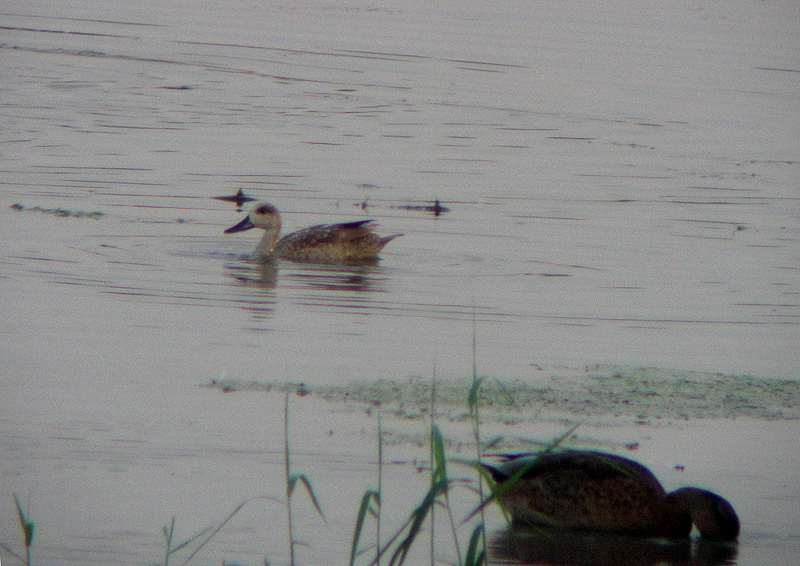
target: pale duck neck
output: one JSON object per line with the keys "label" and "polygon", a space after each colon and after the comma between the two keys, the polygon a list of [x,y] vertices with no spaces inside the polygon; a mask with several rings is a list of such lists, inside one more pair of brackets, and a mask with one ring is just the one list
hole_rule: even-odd
{"label": "pale duck neck", "polygon": [[279,217],[273,217],[268,225],[264,227],[265,232],[253,253],[257,257],[266,258],[271,257],[274,253],[275,245],[278,240],[281,228],[281,221]]}

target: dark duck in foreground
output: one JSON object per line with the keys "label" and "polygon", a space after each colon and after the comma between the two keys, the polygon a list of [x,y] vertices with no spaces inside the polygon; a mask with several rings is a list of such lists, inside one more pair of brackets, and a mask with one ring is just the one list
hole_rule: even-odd
{"label": "dark duck in foreground", "polygon": [[281,224],[280,214],[275,206],[266,202],[259,202],[243,221],[223,231],[227,234],[258,228],[265,231],[253,254],[258,259],[269,259],[274,257],[303,262],[326,263],[347,263],[374,260],[385,245],[400,234],[382,237],[373,232],[373,220],[364,220],[342,223],[317,225],[291,233],[279,239]]}
{"label": "dark duck in foreground", "polygon": [[645,536],[688,537],[694,523],[703,538],[717,540],[735,540],[738,536],[740,527],[739,520],[731,504],[720,496],[700,488],[686,487],[667,493],[653,474],[641,464],[620,456],[591,451],[565,450],[534,455],[513,456],[497,468],[485,465],[497,483],[495,487],[500,503],[517,523],[572,529],[599,531]]}

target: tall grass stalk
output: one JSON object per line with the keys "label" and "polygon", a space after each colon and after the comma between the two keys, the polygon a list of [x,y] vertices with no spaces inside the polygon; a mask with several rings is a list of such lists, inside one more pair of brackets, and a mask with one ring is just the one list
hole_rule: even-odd
{"label": "tall grass stalk", "polygon": [[[436,399],[437,369],[436,358],[434,357],[431,385],[430,428],[430,436],[429,440],[431,471],[431,488],[441,482],[448,487],[441,495],[441,503],[447,513],[449,523],[452,531],[457,560],[457,564],[462,564],[462,558],[456,530],[456,526],[449,500],[449,480],[447,472],[447,462],[443,437],[440,430],[436,424]],[[436,505],[430,509],[430,565],[435,566],[435,515]]]}
{"label": "tall grass stalk", "polygon": [[183,542],[173,546],[175,531],[176,516],[173,516],[169,525],[162,528],[166,544],[166,548],[164,560],[164,566],[168,566],[172,556],[195,542],[200,541],[197,546],[188,556],[182,564],[184,566],[189,563],[194,556],[215,536],[224,525],[244,504],[242,504],[224,520],[222,524],[215,528],[213,525],[206,528]]}
{"label": "tall grass stalk", "polygon": [[193,544],[197,544],[180,565],[186,566],[205,545],[209,543],[225,526],[235,515],[249,503],[256,500],[269,500],[282,503],[282,501],[273,497],[263,496],[257,496],[244,501],[235,508],[216,526],[212,525],[204,529],[193,536],[180,543],[173,545],[175,536],[175,528],[176,518],[173,516],[169,525],[162,526],[162,528],[166,543],[166,548],[163,566],[169,566],[170,559],[177,553],[183,550],[187,550]]}
{"label": "tall grass stalk", "polygon": [[164,566],[169,566],[169,560],[171,555],[173,551],[172,546],[173,537],[174,533],[176,516],[173,516],[170,523],[169,527],[165,526],[163,528],[163,533],[165,538],[166,546],[164,561]]}
{"label": "tall grass stalk", "polygon": [[[374,507],[379,507],[379,494],[374,490],[367,490],[362,497],[357,517],[351,549],[349,566],[354,566],[356,558],[359,553],[358,549],[360,538],[364,528],[365,520],[368,514],[379,517],[378,512]],[[373,563],[380,564],[380,548],[379,544],[375,547],[379,550]]]}
{"label": "tall grass stalk", "polygon": [[[317,499],[310,481],[307,476],[300,474],[293,474],[291,468],[291,455],[289,435],[289,396],[292,388],[287,386],[285,393],[284,406],[284,461],[285,483],[286,488],[284,501],[287,512],[287,524],[290,564],[294,566],[296,562],[294,549],[295,545],[293,528],[292,497],[298,482],[304,486],[317,510],[324,519],[324,515]],[[174,546],[175,524],[175,516],[169,525],[163,527],[163,532],[166,542],[166,549],[164,561],[164,566],[169,566],[170,558],[177,552],[186,548],[190,545],[197,543],[195,547],[181,565],[186,566],[199,551],[250,501],[261,499],[275,500],[274,498],[265,496],[248,499],[239,505],[217,526],[211,526],[183,542]]]}
{"label": "tall grass stalk", "polygon": [[474,529],[470,539],[465,559],[464,566],[483,566],[487,564],[487,560],[485,540],[485,530],[484,523],[480,522]]}
{"label": "tall grass stalk", "polygon": [[[443,435],[435,422],[436,398],[436,374],[434,366],[430,411],[431,415],[429,440],[431,473],[429,488],[422,501],[411,513],[408,519],[383,547],[379,549],[376,557],[369,566],[374,566],[378,564],[382,556],[390,553],[389,566],[399,566],[405,563],[412,546],[427,520],[430,525],[430,564],[435,564],[435,509],[437,505],[443,506],[447,513],[452,533],[459,566],[464,565],[458,539],[456,524],[449,501],[449,488],[452,481],[447,474],[447,460]],[[477,541],[471,540],[470,556],[474,561],[484,555],[478,548]],[[368,492],[362,500],[360,516],[365,513]],[[483,563],[473,561],[470,566],[476,566]],[[475,532],[479,534],[482,530],[482,524]],[[353,562],[353,553],[351,553],[351,566]]]}
{"label": "tall grass stalk", "polygon": [[[389,566],[399,566],[405,563],[408,553],[422,528],[424,522],[440,495],[448,489],[447,482],[443,480],[439,480],[430,487],[423,500],[412,512],[407,520],[385,545],[380,551],[381,556],[388,553],[397,542],[389,562]],[[375,566],[377,559],[369,565]]]}
{"label": "tall grass stalk", "polygon": [[378,413],[377,417],[378,425],[378,439],[377,441],[378,453],[377,463],[378,467],[377,490],[367,490],[363,495],[357,516],[351,548],[350,561],[350,566],[354,566],[358,551],[359,543],[367,515],[372,515],[376,521],[376,543],[375,543],[376,555],[373,564],[380,566],[381,552],[381,500],[383,456],[382,423],[380,405],[379,401],[376,405]]}
{"label": "tall grass stalk", "polygon": [[310,481],[306,475],[302,474],[293,474],[291,470],[289,434],[289,401],[290,387],[287,387],[285,394],[284,415],[284,466],[286,485],[286,494],[287,522],[290,562],[290,566],[295,566],[295,554],[294,550],[295,544],[293,532],[292,497],[295,489],[298,483],[304,486],[309,496],[311,501],[322,518],[326,520]]}
{"label": "tall grass stalk", "polygon": [[[434,431],[436,431],[435,419],[436,403],[437,358],[434,355],[431,382],[430,419],[429,428],[430,432],[429,453],[431,486],[434,485],[437,479],[437,466],[434,465],[435,457]],[[435,505],[430,512],[430,536],[429,553],[430,565],[434,566],[435,560]],[[438,438],[442,439],[440,433]]]}
{"label": "tall grass stalk", "polygon": [[378,464],[377,493],[376,532],[376,552],[377,566],[380,566],[381,523],[381,510],[383,474],[383,443],[382,420],[382,413],[380,403],[377,404],[378,417]]}
{"label": "tall grass stalk", "polygon": [[288,387],[285,393],[284,416],[284,454],[286,490],[286,505],[287,513],[288,535],[290,562],[291,566],[295,566],[293,527],[292,509],[291,500],[292,490],[290,456],[289,431],[289,392]]}
{"label": "tall grass stalk", "polygon": [[[473,429],[473,437],[476,449],[477,464],[480,468],[483,457],[483,446],[480,431],[480,414],[479,410],[480,390],[483,379],[478,377],[477,370],[477,339],[475,311],[473,309],[472,324],[472,384],[469,391],[467,401]],[[485,530],[485,507],[480,508],[480,522],[473,534],[468,551],[468,562],[475,564],[484,564],[486,560],[486,552],[487,544]],[[484,502],[484,481],[483,477],[479,472],[478,477],[478,490],[479,502]],[[480,536],[481,553],[476,553],[472,543],[477,545],[476,535]],[[474,560],[481,559],[482,554],[482,560],[474,563]]]}
{"label": "tall grass stalk", "polygon": [[[448,476],[447,469],[447,460],[444,445],[444,440],[438,427],[434,423],[431,433],[431,444],[433,448],[434,459],[432,460],[433,476],[432,487],[441,482],[446,487],[441,495],[442,503],[446,510],[453,537],[454,545],[457,557],[457,564],[462,564],[462,557],[458,538],[456,525],[449,499],[449,486],[451,482]],[[431,553],[433,558],[433,547]]]}

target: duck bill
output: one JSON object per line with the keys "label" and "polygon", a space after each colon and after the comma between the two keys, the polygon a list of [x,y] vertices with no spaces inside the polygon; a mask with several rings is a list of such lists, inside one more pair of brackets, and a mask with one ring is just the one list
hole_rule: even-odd
{"label": "duck bill", "polygon": [[248,230],[254,228],[255,226],[247,215],[242,221],[235,225],[223,231],[227,234],[239,232]]}

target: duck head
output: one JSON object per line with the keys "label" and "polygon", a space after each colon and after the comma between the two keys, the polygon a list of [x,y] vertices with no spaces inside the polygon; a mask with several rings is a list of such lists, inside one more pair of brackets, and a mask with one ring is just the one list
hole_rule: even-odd
{"label": "duck head", "polygon": [[240,222],[224,231],[225,234],[229,234],[249,230],[255,228],[265,229],[265,233],[253,254],[258,257],[267,257],[271,255],[281,229],[281,220],[279,212],[275,206],[267,202],[260,202],[254,206],[250,213]]}
{"label": "duck head", "polygon": [[227,234],[245,231],[254,228],[260,228],[269,231],[275,231],[279,233],[281,225],[281,220],[277,208],[272,204],[265,202],[260,202],[254,206],[250,213],[240,222],[224,231]]}
{"label": "duck head", "polygon": [[691,487],[684,487],[670,493],[667,498],[689,513],[693,522],[703,538],[715,540],[730,541],[736,539],[740,532],[740,521],[732,505],[722,497],[712,492],[702,489]]}

